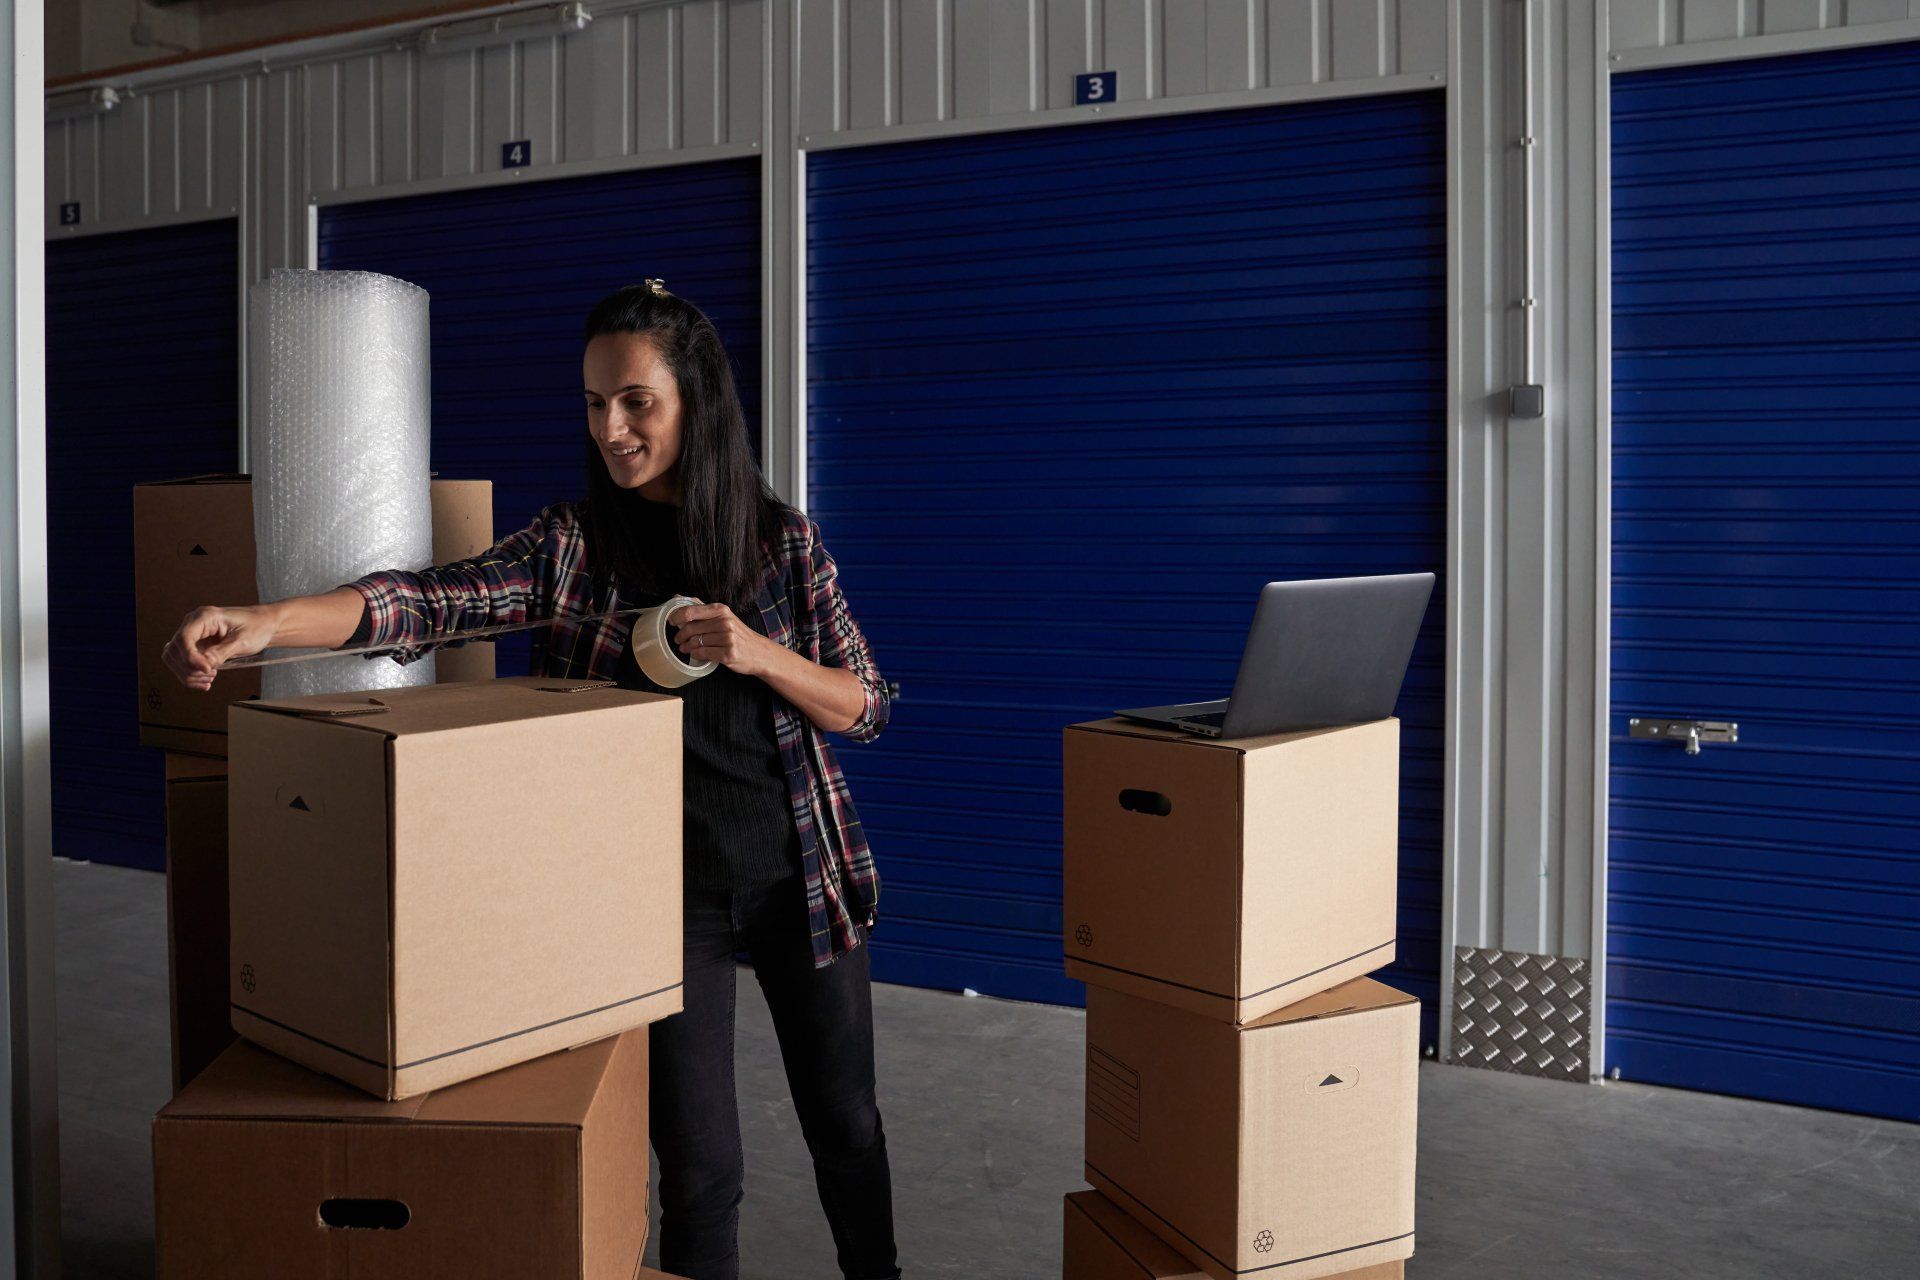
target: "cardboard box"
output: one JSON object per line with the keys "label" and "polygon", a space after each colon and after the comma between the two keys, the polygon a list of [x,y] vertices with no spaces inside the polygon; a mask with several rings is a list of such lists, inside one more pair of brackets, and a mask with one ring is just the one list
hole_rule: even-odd
{"label": "cardboard box", "polygon": [[229,957],[227,807],[227,762],[223,759],[168,753],[165,762],[167,809],[166,896],[173,1087],[176,1092],[221,1054],[236,1038],[231,1028],[228,1005]]}
{"label": "cardboard box", "polygon": [[[1095,1190],[1068,1194],[1065,1198],[1063,1238],[1063,1280],[1199,1280],[1206,1274]],[[1337,1274],[1332,1280],[1404,1280],[1404,1262],[1395,1261]]]}
{"label": "cardboard box", "polygon": [[598,683],[518,678],[234,704],[230,709],[230,997],[234,1028],[259,1044],[386,1098],[404,1098],[665,1017],[681,1009],[681,701]]}
{"label": "cardboard box", "polygon": [[1396,934],[1399,724],[1397,720],[1239,740],[1210,739],[1111,718],[1065,730],[1063,948],[1068,976],[1233,1022],[1246,1022],[1392,962]]}
{"label": "cardboard box", "polygon": [[1404,1259],[1413,1252],[1418,1006],[1416,999],[1363,977],[1240,1027],[1105,988],[1088,988],[1085,1170],[1089,1183],[1217,1280],[1256,1271],[1275,1280],[1308,1280]]}
{"label": "cardboard box", "polygon": [[1153,1233],[1127,1215],[1098,1191],[1081,1191],[1064,1196],[1063,1249],[1063,1280],[1200,1280],[1204,1273]]}
{"label": "cardboard box", "polygon": [[640,1030],[399,1103],[379,1102],[244,1043],[232,1047],[158,1114],[153,1124],[157,1273],[162,1280],[409,1280],[437,1276],[631,1280],[640,1264],[648,1223],[647,1033]]}
{"label": "cardboard box", "polygon": [[[250,476],[229,474],[136,485],[133,490],[137,660],[141,743],[175,751],[224,756],[226,749],[226,708],[230,703],[260,696],[260,672],[255,668],[223,674],[209,693],[188,689],[165,667],[160,654],[188,611],[203,605],[244,605],[258,602]],[[443,563],[474,555],[494,545],[491,481],[433,480],[434,562]],[[436,677],[443,682],[489,679],[494,675],[494,645],[470,644],[436,653]]]}

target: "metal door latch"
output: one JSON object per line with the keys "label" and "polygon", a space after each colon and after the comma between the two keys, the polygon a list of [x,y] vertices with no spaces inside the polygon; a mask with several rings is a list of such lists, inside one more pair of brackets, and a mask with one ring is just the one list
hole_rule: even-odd
{"label": "metal door latch", "polygon": [[1653,739],[1681,741],[1689,757],[1699,755],[1702,743],[1734,743],[1738,741],[1738,723],[1729,721],[1702,721],[1630,718],[1629,723],[1630,737],[1636,739]]}

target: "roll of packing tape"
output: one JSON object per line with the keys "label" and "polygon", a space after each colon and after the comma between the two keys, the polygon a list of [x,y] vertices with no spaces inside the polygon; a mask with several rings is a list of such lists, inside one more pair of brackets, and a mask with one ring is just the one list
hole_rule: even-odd
{"label": "roll of packing tape", "polygon": [[687,596],[675,596],[657,607],[643,611],[635,620],[632,631],[632,645],[636,660],[643,673],[658,686],[665,688],[682,687],[710,673],[716,665],[710,661],[688,663],[675,652],[668,631],[668,619],[677,608],[702,603]]}

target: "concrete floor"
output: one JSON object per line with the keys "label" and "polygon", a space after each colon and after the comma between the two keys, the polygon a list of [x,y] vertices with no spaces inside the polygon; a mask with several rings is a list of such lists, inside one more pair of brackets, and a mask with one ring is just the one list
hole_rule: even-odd
{"label": "concrete floor", "polygon": [[[1407,1269],[1412,1280],[1583,1280],[1920,1275],[1920,1127],[1635,1085],[1576,1086],[1428,1064],[1421,1078],[1417,1255]],[[896,1181],[896,1215],[905,1271],[911,1279],[1034,1280],[1059,1275],[1060,1195],[1080,1187],[1082,1015],[1077,1011],[884,986],[875,991],[882,1097]],[[149,1119],[169,1093],[162,880],[154,874],[58,861],[56,868],[64,1228],[67,1277],[106,1280],[152,1275]],[[740,1088],[749,1173],[742,1237],[745,1280],[831,1280],[832,1254],[763,1004],[748,973],[740,1003]]]}

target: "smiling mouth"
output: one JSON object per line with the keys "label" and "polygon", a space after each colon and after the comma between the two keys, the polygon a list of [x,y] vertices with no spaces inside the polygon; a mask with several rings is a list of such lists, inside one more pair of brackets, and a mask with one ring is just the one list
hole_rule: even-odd
{"label": "smiling mouth", "polygon": [[635,456],[640,452],[641,446],[633,446],[626,448],[610,448],[609,451],[612,456],[622,458],[627,458]]}

